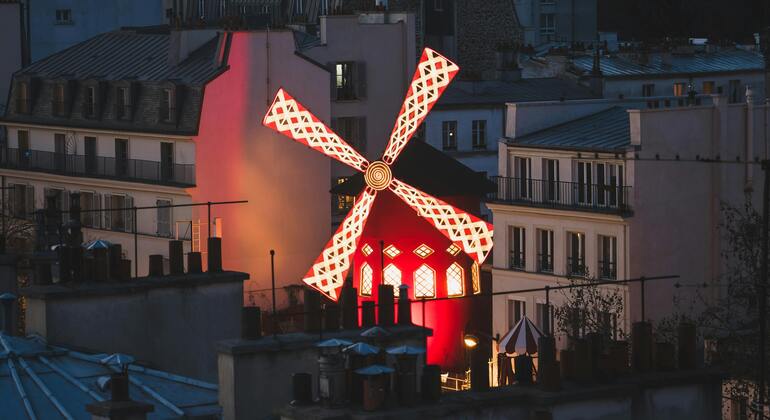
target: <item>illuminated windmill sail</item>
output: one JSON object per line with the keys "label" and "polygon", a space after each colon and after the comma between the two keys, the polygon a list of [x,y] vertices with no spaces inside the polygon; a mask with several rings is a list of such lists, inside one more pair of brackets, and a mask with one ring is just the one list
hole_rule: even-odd
{"label": "illuminated windmill sail", "polygon": [[493,231],[492,225],[397,179],[393,178],[391,167],[426,116],[458,71],[458,66],[433,50],[426,48],[422,55],[386,148],[380,160],[371,163],[324,124],[284,90],[279,90],[263,121],[264,125],[316,150],[342,162],[363,173],[366,184],[364,191],[359,195],[354,205],[304,278],[304,282],[333,300],[337,300],[371,209],[378,191],[389,189],[480,265],[491,252]]}

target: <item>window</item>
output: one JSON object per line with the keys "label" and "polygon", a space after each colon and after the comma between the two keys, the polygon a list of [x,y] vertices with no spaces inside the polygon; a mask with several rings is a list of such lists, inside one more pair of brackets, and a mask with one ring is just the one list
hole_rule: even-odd
{"label": "window", "polygon": [[54,198],[54,207],[60,215],[61,224],[66,223],[69,215],[64,213],[64,211],[67,211],[69,206],[68,203],[68,195],[63,189],[55,188],[44,188],[44,194],[45,200],[44,205],[48,205],[47,204],[49,198]]}
{"label": "window", "polygon": [[383,284],[393,286],[394,296],[398,296],[399,291],[399,287],[401,283],[402,272],[393,264],[389,264],[383,271]]}
{"label": "window", "polygon": [[385,248],[382,252],[387,256],[392,259],[396,257],[401,254],[401,250],[400,250],[393,245],[392,244],[385,247]]}
{"label": "window", "polygon": [[617,315],[609,312],[603,311],[599,313],[600,321],[600,332],[604,334],[607,338],[616,339],[618,334]]}
{"label": "window", "polygon": [[655,84],[643,84],[642,87],[642,96],[645,97],[651,97],[655,96]]}
{"label": "window", "polygon": [[486,149],[486,120],[472,120],[472,145],[473,149]]}
{"label": "window", "polygon": [[464,271],[462,267],[456,262],[455,262],[447,268],[446,272],[447,290],[447,294],[449,297],[460,296],[464,296]]}
{"label": "window", "polygon": [[740,80],[730,80],[728,87],[729,103],[736,103],[740,102],[741,98],[741,84]]}
{"label": "window", "polygon": [[414,273],[414,296],[417,298],[431,298],[435,297],[435,272],[432,268],[425,264],[422,264]]}
{"label": "window", "polygon": [[[342,215],[347,214],[354,204],[355,197],[346,195],[336,194],[333,200],[333,213],[335,214]],[[333,183],[338,185],[344,183],[349,177],[337,177],[339,178],[333,179]]]}
{"label": "window", "polygon": [[457,150],[457,121],[442,121],[442,146],[444,150]]}
{"label": "window", "polygon": [[162,179],[166,181],[174,181],[174,152],[173,143],[167,142],[161,142],[160,145],[161,149],[160,152],[161,160],[160,164],[161,174]]}
{"label": "window", "polygon": [[55,170],[60,171],[65,171],[66,167],[66,138],[65,134],[61,133],[54,133],[54,166]]}
{"label": "window", "polygon": [[369,256],[373,251],[372,247],[368,244],[364,244],[362,248],[361,247],[361,251],[364,255],[365,256]]}
{"label": "window", "polygon": [[599,276],[604,279],[617,279],[617,241],[616,237],[599,235],[599,259],[598,263],[599,267]]}
{"label": "window", "polygon": [[549,201],[557,201],[560,199],[559,168],[559,161],[554,159],[543,159],[543,166],[544,194],[544,198]]}
{"label": "window", "polygon": [[519,300],[509,299],[507,302],[508,328],[509,330],[515,326],[522,318],[526,316],[526,302],[523,300]]}
{"label": "window", "polygon": [[[553,331],[554,323],[554,309],[553,305],[548,305],[547,307],[545,303],[536,303],[536,317],[535,322],[539,329],[540,328],[541,332],[546,333]],[[547,321],[548,325],[545,325]]]}
{"label": "window", "polygon": [[421,244],[416,248],[413,251],[414,254],[424,259],[431,255],[434,252],[432,248],[431,248],[425,244]]}
{"label": "window", "polygon": [[126,119],[130,118],[131,110],[129,89],[126,87],[118,87],[116,91],[116,118],[121,119]]}
{"label": "window", "polygon": [[567,236],[568,237],[567,250],[567,274],[577,276],[586,276],[585,257],[585,234],[583,233],[569,232]]}
{"label": "window", "polygon": [[174,118],[174,93],[172,89],[168,88],[163,89],[161,100],[160,111],[160,117],[161,121],[166,122],[172,122]]}
{"label": "window", "polygon": [[104,212],[105,220],[105,228],[118,231],[124,231],[129,232],[133,231],[134,225],[133,210],[130,209],[133,207],[133,197],[126,195],[105,195],[104,200],[104,207],[106,211]]}
{"label": "window", "polygon": [[596,204],[603,206],[616,207],[623,204],[624,200],[623,177],[623,166],[618,164],[606,163],[595,163],[596,185]]}
{"label": "window", "polygon": [[592,201],[593,190],[592,179],[592,166],[590,162],[577,162],[577,176],[578,202],[581,204],[590,204]]}
{"label": "window", "polygon": [[95,117],[96,111],[96,88],[93,86],[88,86],[85,91],[85,96],[83,104],[83,116],[87,118],[91,118]]}
{"label": "window", "polygon": [[678,83],[674,83],[673,88],[673,95],[676,96],[686,96],[687,94],[687,83],[679,82]]}
{"label": "window", "polygon": [[71,9],[57,9],[55,13],[56,21],[54,22],[58,25],[72,24],[72,13]]}
{"label": "window", "polygon": [[53,92],[52,111],[55,116],[63,116],[65,113],[65,88],[64,84],[59,83],[54,86]]}
{"label": "window", "polygon": [[361,267],[360,290],[360,296],[372,296],[373,280],[373,270],[368,263],[364,262]]}
{"label": "window", "polygon": [[14,218],[33,220],[34,204],[34,187],[32,186],[20,184],[12,184],[9,195],[9,201],[8,206]]}
{"label": "window", "polygon": [[334,65],[334,84],[337,100],[351,100],[356,99],[355,90],[354,73],[353,75],[355,63],[351,62],[341,62]]}
{"label": "window", "polygon": [[17,87],[17,104],[16,109],[17,113],[27,113],[31,112],[31,107],[29,99],[30,94],[29,89],[29,84],[25,81],[19,81]]}
{"label": "window", "polygon": [[556,31],[555,20],[555,14],[551,13],[540,14],[540,35],[545,36],[554,35]]}
{"label": "window", "polygon": [[715,86],[716,86],[714,81],[704,81],[702,85],[702,94],[715,94],[716,92]]}
{"label": "window", "polygon": [[293,11],[294,15],[303,15],[304,13],[304,1],[302,0],[293,0]]}
{"label": "window", "polygon": [[554,242],[554,230],[538,229],[537,232],[537,271],[540,272],[553,273]]}
{"label": "window", "polygon": [[515,157],[514,160],[515,182],[514,188],[515,188],[514,194],[516,199],[528,199],[532,198],[532,183],[531,158]]}
{"label": "window", "polygon": [[25,167],[28,165],[31,157],[31,152],[29,142],[29,132],[25,130],[18,130],[17,134],[18,148],[18,159],[20,166]]}
{"label": "window", "polygon": [[361,153],[366,153],[366,117],[341,117],[332,119],[332,130],[336,133],[349,144]]}
{"label": "window", "polygon": [[99,227],[100,225],[101,214],[95,210],[101,209],[101,195],[93,192],[81,191],[80,194],[81,218],[81,222],[84,227]]}
{"label": "window", "polygon": [[481,292],[480,275],[478,263],[474,261],[472,267],[471,272],[472,276],[471,281],[472,279],[472,286],[473,294],[480,294]]}
{"label": "window", "polygon": [[172,208],[170,207],[161,207],[164,206],[172,206],[172,201],[165,199],[156,199],[157,212],[157,235],[165,237],[171,237],[172,229],[171,230]]}
{"label": "window", "polygon": [[521,227],[512,227],[510,231],[511,236],[510,253],[510,267],[513,269],[518,269],[522,270],[525,269],[525,229]]}
{"label": "window", "polygon": [[128,162],[129,156],[128,143],[128,139],[122,139],[116,138],[114,142],[115,148],[115,175],[119,177],[123,177],[128,176],[129,163]]}
{"label": "window", "polygon": [[96,137],[92,137],[86,136],[84,139],[85,166],[85,170],[87,174],[94,174],[97,172],[98,166],[96,146]]}

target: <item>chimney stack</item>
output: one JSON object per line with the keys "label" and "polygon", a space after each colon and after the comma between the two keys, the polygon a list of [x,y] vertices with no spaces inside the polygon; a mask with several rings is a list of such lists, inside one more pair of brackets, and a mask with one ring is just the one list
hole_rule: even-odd
{"label": "chimney stack", "polygon": [[392,285],[382,284],[378,286],[378,325],[385,326],[392,326],[394,323],[394,291]]}
{"label": "chimney stack", "polygon": [[221,238],[215,237],[209,237],[208,240],[208,272],[217,272],[222,271],[222,247]]}
{"label": "chimney stack", "polygon": [[197,274],[202,273],[202,257],[200,252],[189,252],[188,255],[188,273],[193,274]]}
{"label": "chimney stack", "polygon": [[163,264],[163,256],[160,254],[149,255],[149,270],[148,277],[161,277],[164,275]]}
{"label": "chimney stack", "polygon": [[170,275],[180,275],[184,274],[184,263],[183,242],[180,240],[173,240],[169,242],[169,248],[170,270]]}
{"label": "chimney stack", "polygon": [[242,339],[253,340],[259,339],[262,335],[261,324],[261,311],[259,307],[242,307],[242,317],[241,321],[242,325]]}
{"label": "chimney stack", "polygon": [[398,321],[398,325],[412,325],[411,308],[411,302],[408,296],[408,286],[402,283],[399,287],[398,316],[397,323]]}
{"label": "chimney stack", "polygon": [[147,417],[147,413],[154,411],[154,406],[150,404],[134,401],[130,399],[129,392],[129,379],[127,373],[113,373],[110,378],[111,399],[86,405],[86,410],[92,415],[92,419],[107,420],[123,420],[127,419],[136,420],[145,420]]}

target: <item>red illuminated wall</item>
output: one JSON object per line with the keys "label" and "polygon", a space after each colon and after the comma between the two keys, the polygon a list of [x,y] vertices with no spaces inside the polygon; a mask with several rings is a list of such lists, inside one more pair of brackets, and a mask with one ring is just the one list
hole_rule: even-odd
{"label": "red illuminated wall", "polygon": [[[446,251],[452,243],[387,189],[379,193],[369,217],[357,251],[354,257],[354,285],[358,289],[361,300],[376,300],[377,286],[381,284],[382,270],[380,240],[387,247],[392,244],[402,252],[394,258],[384,257],[384,265],[394,264],[402,273],[402,284],[409,285],[409,298],[414,300],[413,274],[423,263],[435,269],[436,297],[447,297],[446,270],[452,263],[457,262],[462,266],[464,274],[464,296],[473,295],[471,272],[473,260],[461,251],[455,257]],[[426,320],[423,324],[421,302],[412,303],[412,319],[415,324],[423,325],[433,330],[433,336],[428,338],[428,363],[441,365],[444,370],[463,371],[467,363],[462,337],[466,330],[489,332],[491,328],[491,299],[479,296],[472,298],[459,298],[444,300],[427,299],[425,304]],[[373,285],[372,296],[360,296],[361,268],[365,261],[373,270]],[[468,198],[452,198],[442,197],[443,200],[464,209],[479,209],[479,200]],[[418,257],[413,251],[423,243],[432,249],[433,253],[425,258]],[[367,243],[374,251],[367,257],[362,251]]]}

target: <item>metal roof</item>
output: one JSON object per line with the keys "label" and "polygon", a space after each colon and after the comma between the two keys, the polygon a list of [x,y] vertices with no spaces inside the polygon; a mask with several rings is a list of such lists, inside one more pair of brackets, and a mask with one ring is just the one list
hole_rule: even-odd
{"label": "metal roof", "polygon": [[501,105],[511,102],[525,102],[563,100],[588,99],[601,97],[594,94],[587,88],[574,81],[555,78],[529,78],[512,81],[454,81],[443,94],[436,106],[437,110],[443,106],[474,105]]}
{"label": "metal roof", "polygon": [[[110,399],[109,391],[103,391],[96,382],[101,378],[107,377],[119,368],[104,362],[105,354],[90,355],[48,345],[41,339],[32,337],[28,338],[9,336],[0,332],[0,417],[17,419],[28,418],[66,418],[90,420],[92,415],[85,410],[87,404]],[[148,414],[149,419],[163,419],[190,416],[220,415],[221,410],[218,404],[218,386],[212,384],[168,373],[131,365],[129,369],[129,395],[133,400],[154,405],[154,411]]]}
{"label": "metal roof", "polygon": [[78,79],[157,81],[176,80],[192,85],[202,85],[217,75],[222,69],[214,60],[217,44],[215,37],[205,43],[181,62],[175,65],[169,63],[168,55],[171,38],[170,30],[163,27],[121,29],[101,34],[38,61],[21,70],[18,74],[28,74],[50,79],[61,78]]}
{"label": "metal roof", "polygon": [[[764,67],[763,58],[760,53],[739,49],[726,49],[713,52],[695,52],[691,54],[671,54],[669,64],[665,63],[662,54],[650,54],[648,64],[643,64],[621,56],[601,56],[600,67],[604,77],[622,77],[655,76],[678,74],[712,73],[750,71],[762,71]],[[588,55],[573,58],[572,62],[578,70],[589,74],[593,66],[593,57]]]}
{"label": "metal roof", "polygon": [[605,151],[617,152],[630,145],[630,130],[628,113],[625,107],[615,106],[600,112],[512,139],[508,139],[508,144],[512,146],[538,147],[559,149],[576,150]]}

